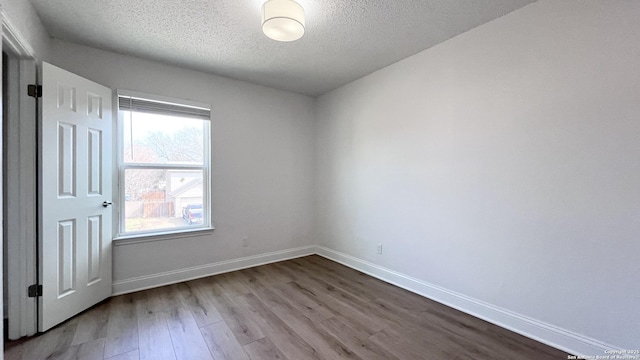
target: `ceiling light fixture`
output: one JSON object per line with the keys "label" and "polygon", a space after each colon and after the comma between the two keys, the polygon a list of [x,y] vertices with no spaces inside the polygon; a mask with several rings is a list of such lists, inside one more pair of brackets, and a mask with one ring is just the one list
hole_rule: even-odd
{"label": "ceiling light fixture", "polygon": [[304,8],[294,0],[267,0],[262,7],[262,29],[266,36],[274,40],[286,42],[298,40],[304,35],[305,27]]}

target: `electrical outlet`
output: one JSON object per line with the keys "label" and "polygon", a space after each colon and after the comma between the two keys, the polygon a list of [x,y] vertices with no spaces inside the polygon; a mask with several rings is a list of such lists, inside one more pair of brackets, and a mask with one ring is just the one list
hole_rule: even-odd
{"label": "electrical outlet", "polygon": [[380,242],[377,247],[377,254],[382,254],[382,245]]}
{"label": "electrical outlet", "polygon": [[242,240],[242,247],[247,247],[249,246],[248,237],[245,236]]}

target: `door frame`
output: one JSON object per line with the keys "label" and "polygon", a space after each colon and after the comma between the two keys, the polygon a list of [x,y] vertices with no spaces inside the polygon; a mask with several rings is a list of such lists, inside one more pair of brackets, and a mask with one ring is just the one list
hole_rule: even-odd
{"label": "door frame", "polygon": [[5,228],[7,251],[7,274],[3,274],[7,279],[7,314],[9,318],[8,339],[14,339],[35,334],[37,330],[37,298],[27,298],[26,290],[28,286],[37,283],[37,226],[38,214],[37,191],[37,156],[38,152],[37,129],[37,116],[35,99],[27,96],[26,84],[37,80],[37,59],[31,46],[20,34],[4,10],[0,10],[2,21],[2,48],[9,56],[9,85],[10,93],[16,93],[8,102],[8,119],[4,125],[13,136],[8,139],[6,145],[7,156],[18,156],[20,160],[15,162],[7,162],[2,169],[11,175],[3,186],[7,191],[5,202],[11,212],[5,213],[5,219],[13,226]]}

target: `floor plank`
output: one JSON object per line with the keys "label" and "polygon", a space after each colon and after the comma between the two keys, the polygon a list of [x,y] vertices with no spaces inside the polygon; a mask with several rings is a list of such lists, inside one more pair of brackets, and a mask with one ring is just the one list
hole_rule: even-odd
{"label": "floor plank", "polygon": [[96,340],[81,343],[81,344],[72,346],[63,354],[59,358],[63,360],[103,360],[105,340],[104,338],[101,338]]}
{"label": "floor plank", "polygon": [[247,344],[254,341],[262,338],[265,336],[261,329],[252,319],[250,315],[247,311],[233,302],[227,297],[222,289],[216,287],[214,283],[209,289],[208,294],[211,300],[221,315],[227,325],[234,334],[236,338],[241,345]]}
{"label": "floor plank", "polygon": [[325,357],[320,354],[306,342],[292,329],[263,304],[254,295],[250,294],[236,299],[244,308],[250,311],[254,320],[265,334],[269,334],[270,340],[290,359],[324,359]]}
{"label": "floor plank", "polygon": [[435,360],[446,359],[442,354],[438,354],[431,352],[425,352],[422,348],[414,346],[404,340],[404,339],[389,335],[387,330],[383,330],[369,337],[371,338],[369,339],[379,346],[384,348],[400,360],[413,360],[417,359],[430,360]]}
{"label": "floor plank", "polygon": [[270,310],[298,334],[302,339],[327,359],[362,359],[346,346],[339,340],[333,336],[318,324],[300,313],[294,308],[290,306],[276,306]]}
{"label": "floor plank", "polygon": [[362,282],[358,282],[346,279],[338,274],[326,271],[322,268],[318,267],[313,263],[303,258],[290,260],[295,267],[296,265],[296,270],[304,273],[309,280],[317,281],[321,281],[343,291],[348,292],[362,301],[372,300],[380,296],[378,294],[371,290],[362,279]]}
{"label": "floor plank", "polygon": [[216,360],[249,360],[249,356],[245,352],[231,331],[224,322],[219,322],[200,329],[209,349]]}
{"label": "floor plank", "polygon": [[268,337],[266,337],[243,346],[243,348],[252,360],[287,360],[288,358],[270,341]]}
{"label": "floor plank", "polygon": [[200,291],[196,283],[189,282],[189,283],[178,284],[177,286],[184,301],[193,315],[199,327],[201,327],[219,322],[223,320],[222,317],[214,305],[208,297]]}
{"label": "floor plank", "polygon": [[132,293],[126,295],[118,296],[111,299],[109,303],[109,315],[104,352],[104,358],[112,357],[138,349],[138,327],[136,315],[136,305],[134,302]]}
{"label": "floor plank", "polygon": [[335,314],[314,296],[306,296],[305,293],[297,283],[291,282],[285,284],[281,284],[276,287],[278,291],[285,300],[285,303],[278,304],[278,306],[286,306],[284,307],[292,306],[313,321],[318,322],[332,317]]}
{"label": "floor plank", "polygon": [[149,293],[138,293],[136,307],[136,313],[138,325],[139,353],[140,360],[166,359],[171,360],[176,359],[169,330],[167,319],[167,313],[164,311],[153,311],[154,303]]}
{"label": "floor plank", "polygon": [[105,360],[139,360],[139,354],[138,350],[134,350],[129,352],[112,357],[108,358],[105,358]]}
{"label": "floor plank", "polygon": [[99,339],[102,339],[106,337],[109,314],[109,306],[96,306],[81,314],[77,317],[78,321],[78,326],[71,344],[72,346]]}
{"label": "floor plank", "polygon": [[374,334],[384,329],[387,325],[382,321],[371,314],[364,313],[355,305],[336,298],[325,293],[323,289],[314,283],[305,279],[300,279],[292,283],[298,290],[306,296],[314,298],[335,313],[340,315],[347,319],[354,327],[362,329],[370,334]]}
{"label": "floor plank", "polygon": [[190,360],[194,359],[205,360],[212,360],[212,357],[196,322],[190,311],[180,305],[179,307],[170,310],[167,314],[167,322],[172,343],[175,354],[175,358],[179,360]]}
{"label": "floor plank", "polygon": [[56,358],[65,353],[70,346],[75,334],[77,327],[77,319],[72,319],[57,326],[45,333],[34,337],[23,345],[22,359],[37,359]]}
{"label": "floor plank", "polygon": [[264,271],[265,266],[255,268],[245,269],[238,272],[241,276],[239,278],[250,290],[257,297],[268,307],[280,305],[286,302],[276,288],[277,285],[283,283],[283,282],[278,281],[277,271]]}
{"label": "floor plank", "polygon": [[226,295],[230,298],[234,297],[248,294],[252,291],[239,279],[243,277],[236,272],[228,273],[216,276],[217,285],[221,287]]}
{"label": "floor plank", "polygon": [[351,349],[363,359],[378,360],[394,360],[398,358],[393,355],[382,347],[369,340],[369,335],[365,332],[353,328],[348,325],[348,322],[343,320],[340,316],[336,316],[329,319],[323,320],[320,324],[324,329],[342,342],[350,349]]}
{"label": "floor plank", "polygon": [[14,344],[8,347],[5,344],[4,355],[4,360],[21,360],[23,357],[24,348],[24,344],[22,343],[15,343],[17,341],[15,341],[14,341],[8,343],[12,343],[13,342]]}

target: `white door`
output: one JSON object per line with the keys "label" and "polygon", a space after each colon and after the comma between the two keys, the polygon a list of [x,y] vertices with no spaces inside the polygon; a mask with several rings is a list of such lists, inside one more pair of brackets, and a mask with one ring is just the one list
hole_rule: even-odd
{"label": "white door", "polygon": [[42,78],[41,173],[41,225],[39,254],[42,291],[40,302],[39,331],[44,331],[110,296],[112,291],[111,253],[112,211],[110,206],[112,189],[111,175],[112,133],[112,101],[110,89],[49,64],[43,62]]}

